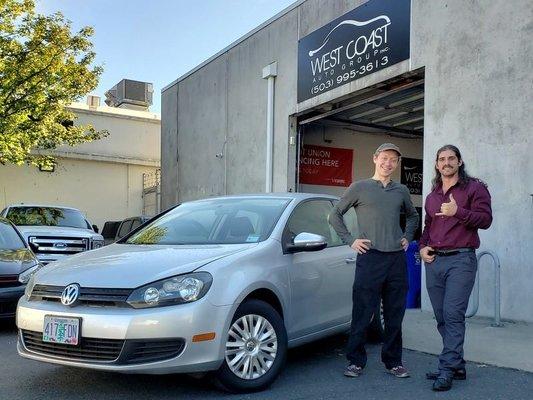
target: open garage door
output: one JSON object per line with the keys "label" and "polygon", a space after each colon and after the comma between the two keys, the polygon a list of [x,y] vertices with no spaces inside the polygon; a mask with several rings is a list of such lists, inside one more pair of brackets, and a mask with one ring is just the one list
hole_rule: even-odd
{"label": "open garage door", "polygon": [[372,156],[376,148],[382,143],[391,142],[399,146],[403,154],[402,163],[392,178],[408,186],[415,204],[421,216],[422,198],[424,115],[424,70],[412,72],[361,90],[341,99],[324,104],[297,116],[298,132],[298,148],[296,173],[297,191],[341,195],[352,182],[372,176],[374,171]]}

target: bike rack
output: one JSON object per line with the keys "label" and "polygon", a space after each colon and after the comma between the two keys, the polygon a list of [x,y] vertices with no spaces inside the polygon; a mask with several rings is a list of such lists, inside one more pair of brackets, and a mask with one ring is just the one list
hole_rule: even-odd
{"label": "bike rack", "polygon": [[471,317],[477,313],[479,306],[479,269],[480,261],[483,256],[488,255],[492,258],[495,270],[494,289],[494,299],[495,303],[494,307],[494,321],[490,326],[497,327],[501,327],[504,325],[501,323],[500,312],[500,262],[498,256],[494,253],[490,251],[483,251],[477,254],[478,269],[476,275],[473,296],[473,310],[465,315],[467,319]]}

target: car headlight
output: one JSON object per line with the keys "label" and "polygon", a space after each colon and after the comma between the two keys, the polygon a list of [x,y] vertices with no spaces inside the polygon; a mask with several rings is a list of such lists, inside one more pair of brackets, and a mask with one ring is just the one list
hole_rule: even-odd
{"label": "car headlight", "polygon": [[41,264],[37,264],[22,272],[18,277],[18,281],[23,284],[27,284],[32,276],[43,266]]}
{"label": "car headlight", "polygon": [[130,295],[126,301],[134,308],[144,308],[166,306],[192,302],[201,298],[206,294],[210,287],[212,282],[212,276],[206,272],[197,272],[168,278],[148,284],[134,290]]}
{"label": "car headlight", "polygon": [[24,294],[27,300],[30,298],[35,284],[35,279],[34,274],[32,274],[27,282]]}
{"label": "car headlight", "polygon": [[104,246],[104,241],[102,240],[93,240],[92,243],[92,249],[96,249],[100,248]]}

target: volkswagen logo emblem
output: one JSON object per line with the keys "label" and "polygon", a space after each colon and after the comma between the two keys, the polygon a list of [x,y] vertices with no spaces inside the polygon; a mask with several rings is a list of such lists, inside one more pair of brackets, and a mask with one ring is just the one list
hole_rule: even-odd
{"label": "volkswagen logo emblem", "polygon": [[80,288],[79,284],[75,283],[66,286],[61,295],[61,302],[63,305],[70,306],[74,306],[77,301],[79,297],[80,292]]}

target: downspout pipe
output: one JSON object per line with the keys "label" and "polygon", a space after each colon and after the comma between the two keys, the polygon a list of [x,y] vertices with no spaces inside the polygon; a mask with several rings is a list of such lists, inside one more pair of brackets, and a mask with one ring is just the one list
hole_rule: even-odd
{"label": "downspout pipe", "polygon": [[277,62],[273,62],[263,68],[262,78],[267,80],[267,110],[266,133],[267,134],[266,141],[266,166],[265,189],[265,193],[271,193],[273,184],[273,154],[274,132],[274,102],[275,78],[277,75]]}

